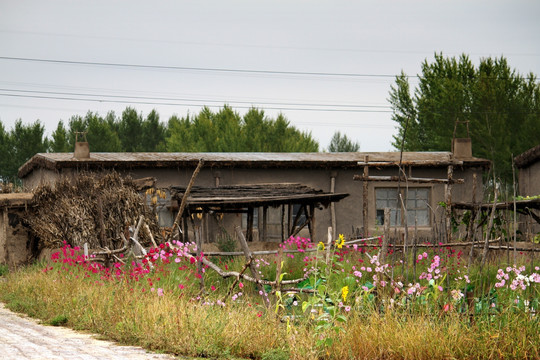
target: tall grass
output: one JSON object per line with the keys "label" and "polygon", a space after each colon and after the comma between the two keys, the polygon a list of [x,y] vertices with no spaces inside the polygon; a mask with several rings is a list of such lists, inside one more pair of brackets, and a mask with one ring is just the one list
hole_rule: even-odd
{"label": "tall grass", "polygon": [[[319,306],[303,313],[300,303],[314,298],[310,295],[285,296],[280,306],[267,308],[261,304],[261,298],[253,286],[241,282],[231,290],[232,297],[227,295],[234,279],[221,279],[212,271],[196,274],[196,265],[183,258],[176,262],[173,257],[157,256],[149,273],[134,271],[131,267],[107,269],[90,267],[87,263],[74,261],[77,254],[69,249],[52,264],[39,264],[6,275],[7,282],[0,282],[0,299],[12,310],[29,314],[53,325],[62,319],[66,326],[95,332],[122,343],[143,346],[148,349],[182,355],[216,358],[234,357],[260,359],[479,359],[540,358],[539,319],[533,304],[538,295],[538,284],[533,284],[525,291],[518,292],[521,297],[516,304],[516,294],[509,290],[496,292],[497,297],[488,296],[482,305],[482,293],[475,294],[475,312],[470,315],[463,302],[452,302],[446,290],[439,293],[436,287],[422,282],[423,294],[406,296],[408,285],[404,284],[398,295],[389,283],[383,287],[381,279],[375,280],[377,263],[370,263],[368,258],[357,254],[349,259],[338,253],[327,270],[315,254],[309,256],[314,262],[302,255],[286,261],[296,273],[322,266],[318,279],[322,279],[326,289]],[[259,262],[263,278],[275,276],[275,264],[271,257]],[[220,266],[237,269],[242,267],[243,260],[225,260]],[[497,280],[484,278],[482,289],[492,291]],[[207,292],[199,293],[198,276],[204,276]],[[328,346],[316,345],[323,338],[332,338]],[[351,293],[345,299],[342,290],[346,285]],[[373,266],[372,272],[360,270],[362,266]],[[468,285],[464,281],[454,287],[460,290]],[[330,317],[326,313],[335,314],[334,320],[321,320]],[[458,276],[452,273],[452,282],[459,282]],[[362,277],[355,276],[353,271],[363,271]],[[422,272],[432,263],[428,262],[423,265]],[[320,326],[336,320],[330,327]],[[376,287],[363,288],[369,283]],[[467,286],[475,286],[475,279]],[[328,298],[335,294],[331,303]]]}

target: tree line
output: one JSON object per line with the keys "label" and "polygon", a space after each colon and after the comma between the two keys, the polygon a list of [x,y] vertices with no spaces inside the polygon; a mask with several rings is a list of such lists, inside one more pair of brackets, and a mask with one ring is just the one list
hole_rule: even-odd
{"label": "tree line", "polygon": [[397,122],[399,132],[394,138],[393,147],[407,151],[450,151],[452,137],[471,137],[473,156],[492,160],[494,173],[506,184],[512,184],[512,158],[540,143],[540,85],[535,75],[531,73],[525,76],[512,69],[505,58],[482,58],[478,66],[474,66],[468,56],[452,57],[445,57],[441,54],[435,54],[434,60],[429,63],[426,59],[422,64],[422,72],[418,77],[418,85],[412,90],[407,74],[403,73],[396,77],[395,83],[391,88],[389,100],[393,110],[393,120]]}
{"label": "tree line", "polygon": [[[90,110],[85,116],[74,115],[65,123],[60,120],[50,137],[45,136],[45,127],[38,121],[25,125],[21,120],[17,120],[13,128],[8,131],[0,121],[0,182],[16,182],[18,169],[25,162],[37,153],[52,152],[72,152],[77,140],[89,141],[91,152],[319,152],[319,144],[309,132],[301,131],[296,128],[281,114],[274,118],[266,116],[263,110],[252,108],[242,116],[227,105],[217,111],[213,111],[206,107],[197,114],[183,117],[173,116],[165,123],[160,121],[159,114],[154,110],[145,116],[128,106],[119,117],[112,111],[103,116]],[[347,147],[355,144],[344,135],[339,134],[335,141],[339,141],[332,149],[336,151],[357,151],[357,147]]]}
{"label": "tree line", "polygon": [[[468,56],[451,57],[435,54],[434,61],[423,61],[416,88],[411,88],[408,75],[402,72],[391,86],[389,100],[393,111],[392,118],[398,125],[393,145],[397,150],[412,151],[450,151],[452,137],[468,137],[472,138],[473,156],[492,159],[494,172],[503,182],[512,183],[512,158],[540,143],[540,84],[533,73],[523,76],[511,68],[504,57],[481,59],[478,66],[474,66]],[[65,123],[61,120],[49,138],[45,136],[43,125],[38,121],[26,125],[19,119],[9,132],[0,121],[0,181],[14,181],[19,167],[37,152],[72,152],[78,132],[85,132],[92,152],[318,152],[320,146],[310,133],[298,130],[281,114],[274,119],[266,116],[263,110],[252,108],[242,116],[227,105],[215,112],[206,107],[197,114],[182,117],[172,116],[165,124],[154,109],[145,117],[129,106],[118,116],[112,111],[103,116],[90,111],[84,116],[73,116]],[[336,152],[359,151],[360,145],[339,132],[335,132],[327,151]]]}

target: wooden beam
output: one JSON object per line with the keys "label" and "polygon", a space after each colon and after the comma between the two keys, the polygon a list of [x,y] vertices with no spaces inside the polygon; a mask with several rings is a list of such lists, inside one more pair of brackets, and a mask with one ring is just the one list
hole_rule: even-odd
{"label": "wooden beam", "polygon": [[399,181],[404,182],[427,183],[453,184],[455,183],[462,184],[464,183],[464,179],[452,179],[430,178],[423,178],[396,176],[372,176],[358,175],[354,175],[352,180],[359,181],[365,181],[363,182],[372,181],[388,181],[397,182]]}
{"label": "wooden beam", "polygon": [[[357,164],[360,166],[368,165],[374,167],[400,166],[438,166],[459,165],[463,165],[463,161],[451,160],[453,161],[443,160],[438,161],[436,160],[413,160],[409,161],[377,161],[371,162],[359,161]],[[467,162],[470,163],[470,161]]]}
{"label": "wooden beam", "polygon": [[[367,180],[369,177],[369,166],[365,165],[363,169],[363,174],[362,178],[366,180],[363,181],[363,203],[362,216],[363,232],[363,236],[367,236],[369,227],[368,220],[368,196],[369,184]],[[365,160],[366,165],[368,162],[368,156],[366,155]]]}

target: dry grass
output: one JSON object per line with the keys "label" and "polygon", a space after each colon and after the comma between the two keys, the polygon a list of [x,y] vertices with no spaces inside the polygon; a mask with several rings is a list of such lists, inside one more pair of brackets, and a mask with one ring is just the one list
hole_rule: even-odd
{"label": "dry grass", "polygon": [[254,303],[259,299],[246,297],[243,303],[230,303],[225,307],[204,305],[187,297],[170,294],[159,296],[154,292],[141,293],[139,289],[132,289],[133,284],[102,281],[97,284],[74,274],[67,276],[63,272],[51,271],[45,274],[39,267],[8,274],[6,282],[0,283],[0,298],[8,307],[48,321],[60,316],[67,318],[67,326],[96,332],[122,343],[141,345],[149,349],[190,356],[217,358],[236,357],[262,359],[316,359],[321,358],[344,359],[476,359],[539,358],[538,320],[533,320],[523,314],[502,314],[496,318],[478,318],[473,325],[458,314],[436,316],[418,313],[409,314],[399,311],[382,314],[373,312],[368,315],[351,314],[345,327],[346,331],[338,334],[335,343],[327,349],[315,347],[315,337],[312,324],[306,321],[287,325],[279,321],[271,310],[258,317],[262,309]]}

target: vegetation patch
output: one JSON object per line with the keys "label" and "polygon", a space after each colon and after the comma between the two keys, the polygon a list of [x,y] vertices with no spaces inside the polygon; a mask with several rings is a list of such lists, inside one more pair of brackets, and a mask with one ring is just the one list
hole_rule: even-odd
{"label": "vegetation patch", "polygon": [[[280,286],[264,286],[262,290],[242,277],[222,277],[194,256],[195,244],[177,242],[152,248],[144,258],[114,263],[110,268],[82,256],[79,249],[66,244],[47,265],[38,265],[7,274],[9,280],[0,284],[0,298],[11,309],[27,312],[54,325],[63,325],[95,332],[122,343],[143,346],[148,349],[186,356],[217,358],[229,357],[263,359],[398,359],[539,358],[538,318],[540,282],[539,268],[524,256],[518,265],[485,264],[483,269],[476,265],[467,268],[461,252],[441,246],[408,259],[404,266],[390,249],[384,262],[379,260],[379,249],[362,243],[349,245],[343,238],[338,239],[329,253],[323,244],[313,244],[308,238],[290,238],[285,250],[297,250],[283,258],[273,255],[254,259],[255,268],[262,280],[280,280]],[[244,258],[223,258],[213,261],[223,269],[240,273],[247,266]],[[302,281],[293,286],[285,282],[299,276]]]}

